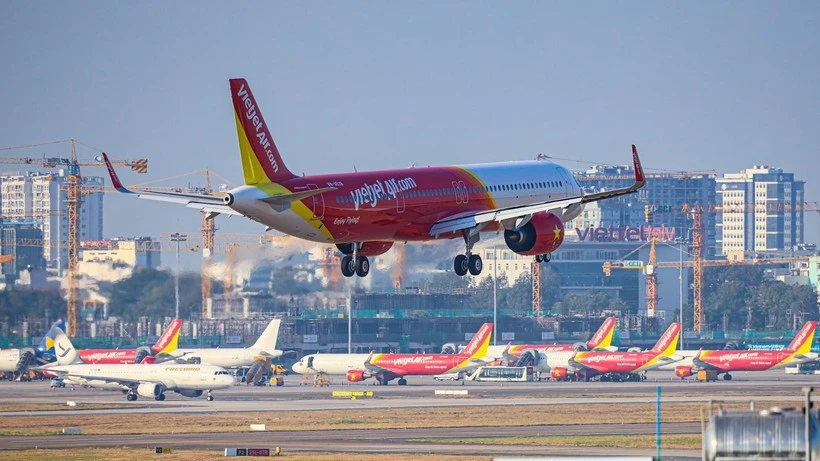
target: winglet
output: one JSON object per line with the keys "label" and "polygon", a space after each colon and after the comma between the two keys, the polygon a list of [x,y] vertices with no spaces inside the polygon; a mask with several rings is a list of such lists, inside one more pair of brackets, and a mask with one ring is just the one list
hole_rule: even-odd
{"label": "winglet", "polygon": [[637,186],[642,187],[645,183],[645,177],[638,154],[636,146],[633,143],[632,147],[633,161],[635,173],[635,180]]}
{"label": "winglet", "polygon": [[122,185],[106,153],[103,152],[102,154],[112,182],[113,187],[120,192],[129,193],[131,192]]}

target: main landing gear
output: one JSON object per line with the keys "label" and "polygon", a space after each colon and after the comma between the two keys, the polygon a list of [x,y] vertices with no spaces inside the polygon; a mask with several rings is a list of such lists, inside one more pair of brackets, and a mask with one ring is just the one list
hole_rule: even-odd
{"label": "main landing gear", "polygon": [[479,239],[479,235],[477,230],[463,230],[462,233],[465,241],[466,249],[465,254],[457,255],[454,260],[454,270],[457,275],[462,276],[466,275],[469,271],[470,275],[476,276],[480,274],[483,268],[483,263],[481,257],[476,254],[472,254],[472,247]]}
{"label": "main landing gear", "polygon": [[360,277],[365,277],[369,274],[370,264],[367,256],[362,256],[358,255],[361,244],[359,243],[352,244],[353,251],[352,255],[346,255],[341,258],[341,268],[342,274],[346,277],[352,277],[354,274]]}
{"label": "main landing gear", "polygon": [[206,396],[206,400],[209,401],[213,401],[214,399],[214,398],[211,393],[212,392],[211,390],[207,390]]}

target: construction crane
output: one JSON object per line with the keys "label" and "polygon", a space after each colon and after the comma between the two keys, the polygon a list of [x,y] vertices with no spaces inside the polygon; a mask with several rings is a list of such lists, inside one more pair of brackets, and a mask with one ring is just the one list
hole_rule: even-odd
{"label": "construction crane", "polygon": [[[104,167],[105,163],[101,161],[93,163],[83,163],[78,160],[76,152],[76,139],[1,149],[4,150],[13,150],[36,147],[51,144],[70,143],[70,158],[56,157],[45,157],[40,158],[26,157],[11,158],[7,157],[0,158],[0,164],[15,164],[37,166],[43,168],[60,168],[64,167],[68,169],[66,181],[67,196],[66,200],[67,230],[66,246],[67,256],[67,298],[66,333],[70,336],[77,336],[77,307],[78,295],[77,274],[79,253],[80,225],[79,220],[83,189],[80,167]],[[135,160],[118,160],[111,163],[117,166],[127,166],[137,173],[147,173],[148,164],[145,158]]]}
{"label": "construction crane", "polygon": [[[211,297],[212,291],[212,280],[210,276],[211,258],[214,248],[214,243],[216,227],[214,219],[216,215],[214,213],[202,211],[201,216],[202,254],[201,301],[201,318],[205,318],[207,309],[207,300]],[[209,169],[205,169],[205,186],[204,191],[207,195],[212,193]]]}
{"label": "construction crane", "polygon": [[[654,244],[656,239],[652,239],[624,257],[617,261],[604,263],[603,268],[605,275],[610,276],[612,269],[643,269],[647,275],[647,315],[651,316],[657,310],[657,282],[655,270],[662,268],[672,268],[689,267],[693,268],[693,331],[701,333],[703,325],[703,273],[704,267],[713,267],[750,264],[786,264],[803,262],[806,258],[760,258],[749,260],[708,260],[704,259],[705,241],[703,219],[703,213],[710,213],[735,212],[737,208],[712,206],[707,207],[700,205],[685,205],[679,210],[668,207],[661,207],[645,205],[646,222],[651,223],[653,213],[686,213],[692,217],[692,260],[680,262],[653,262]],[[642,261],[626,260],[627,257],[647,244],[651,244],[649,265],[645,266]],[[805,202],[793,207],[795,211],[820,211],[820,207],[814,202]],[[790,211],[792,207],[782,204],[774,205],[774,210],[785,211]]]}

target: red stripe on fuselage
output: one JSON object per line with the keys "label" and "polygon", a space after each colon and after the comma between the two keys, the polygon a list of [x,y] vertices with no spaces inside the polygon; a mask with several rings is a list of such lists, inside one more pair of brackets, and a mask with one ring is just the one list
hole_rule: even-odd
{"label": "red stripe on fuselage", "polygon": [[133,364],[136,359],[136,350],[132,349],[85,349],[77,351],[82,361],[88,364]]}
{"label": "red stripe on fuselage", "polygon": [[451,370],[459,365],[465,360],[464,356],[457,354],[381,354],[371,362],[378,367],[386,369],[399,376],[414,375],[433,375],[443,373]]}
{"label": "red stripe on fuselage", "polygon": [[[456,214],[494,209],[497,205],[489,192],[484,191],[484,184],[474,175],[461,167],[431,167],[427,168],[394,170],[296,178],[281,184],[293,192],[301,192],[313,188],[336,187],[335,191],[304,199],[302,203],[318,217],[337,242],[387,240],[402,241],[430,240],[429,229],[433,223]],[[498,227],[496,223],[484,229],[490,232]],[[442,236],[450,239],[454,234]]]}
{"label": "red stripe on fuselage", "polygon": [[698,360],[725,371],[762,371],[767,370],[785,360],[791,354],[781,351],[737,351],[728,350],[724,351],[710,351],[702,353]]}

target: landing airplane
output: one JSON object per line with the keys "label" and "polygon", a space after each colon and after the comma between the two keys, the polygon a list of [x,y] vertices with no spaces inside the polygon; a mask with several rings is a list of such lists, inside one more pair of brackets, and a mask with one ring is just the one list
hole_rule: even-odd
{"label": "landing airplane", "polygon": [[817,359],[815,354],[811,353],[817,322],[810,321],[805,323],[787,347],[779,351],[716,350],[701,350],[692,359],[691,363],[678,365],[675,369],[675,375],[684,378],[690,376],[701,370],[713,370],[719,374],[724,373],[724,380],[732,380],[731,371],[761,371],[784,367],[789,364],[797,364]]}
{"label": "landing airplane", "polygon": [[525,355],[530,355],[530,358],[537,361],[537,353],[544,353],[565,352],[577,350],[585,350],[606,349],[610,348],[614,334],[615,327],[617,323],[616,317],[608,317],[605,320],[589,341],[580,343],[570,344],[532,344],[510,345],[499,345],[489,346],[488,351],[488,357],[500,358],[502,357],[509,361],[516,361]]}
{"label": "landing airplane", "polygon": [[160,363],[169,358],[175,360],[179,363],[198,363],[228,368],[252,365],[255,359],[259,357],[275,358],[282,355],[284,351],[276,349],[281,319],[273,319],[252,346],[248,348],[235,348],[207,349],[203,348],[191,349],[179,349],[157,357],[156,362]]}
{"label": "landing airplane", "polygon": [[134,349],[82,349],[78,350],[79,357],[84,363],[91,364],[122,364],[145,363],[152,363],[158,354],[167,354],[176,350],[182,323],[182,319],[174,319],[166,328],[163,333],[154,345],[149,348],[145,346]]}
{"label": "landing airplane", "polygon": [[198,397],[207,391],[207,401],[213,401],[211,391],[215,389],[223,389],[231,386],[234,382],[233,376],[224,368],[207,365],[186,365],[173,362],[162,364],[87,364],[82,362],[78,352],[65,334],[60,330],[54,328],[55,348],[57,355],[57,364],[48,368],[48,372],[64,378],[68,384],[79,384],[94,387],[120,389],[125,393],[128,401],[136,401],[138,396],[151,397],[159,401],[165,400],[165,391],[174,391],[186,397]]}
{"label": "landing airplane", "polygon": [[304,357],[291,368],[297,373],[321,372],[333,375],[345,375],[349,382],[360,382],[372,376],[382,385],[386,385],[393,379],[398,378],[398,385],[407,385],[406,375],[434,375],[464,371],[486,364],[481,358],[486,357],[492,330],[493,323],[485,323],[473,337],[465,348],[457,354],[312,354]]}
{"label": "landing airplane", "polygon": [[636,183],[626,188],[586,194],[570,171],[550,161],[540,160],[303,176],[294,175],[284,163],[247,82],[243,79],[231,79],[230,84],[245,184],[227,192],[224,197],[154,191],[135,192],[123,187],[107,156],[103,154],[114,187],[120,192],[140,198],[177,203],[209,213],[212,217],[221,214],[243,216],[264,225],[266,230],[274,230],[311,241],[335,245],[342,254],[341,269],[344,276],[366,276],[371,268],[368,258],[386,253],[396,241],[419,241],[460,238],[465,241],[465,253],[454,257],[454,272],[459,275],[478,275],[484,268],[480,255],[471,253],[482,232],[503,232],[506,245],[517,254],[535,256],[537,261],[547,261],[564,240],[564,224],[578,216],[586,203],[633,193],[645,185],[645,179],[636,148],[632,147]]}
{"label": "landing airplane", "polygon": [[43,338],[36,348],[27,347],[16,349],[8,349],[0,350],[0,377],[5,373],[21,373],[31,366],[35,365],[48,363],[54,360],[54,338],[52,332],[53,328],[65,329],[65,324],[63,320],[57,320]]}

